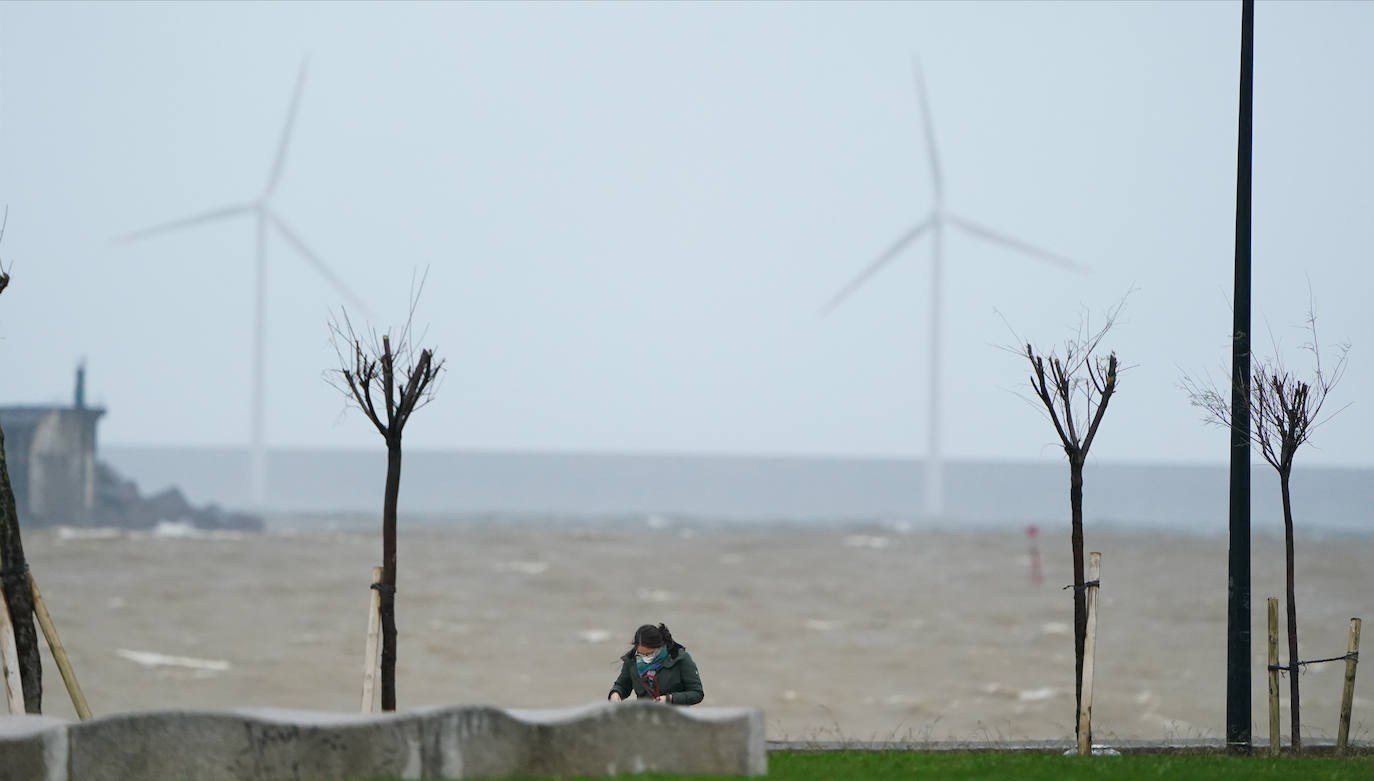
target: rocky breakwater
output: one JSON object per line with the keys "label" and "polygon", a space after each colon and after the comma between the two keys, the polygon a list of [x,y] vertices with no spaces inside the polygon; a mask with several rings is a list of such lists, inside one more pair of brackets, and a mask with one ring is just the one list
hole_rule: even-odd
{"label": "rocky breakwater", "polygon": [[149,529],[160,523],[185,523],[202,530],[262,531],[265,523],[260,516],[249,513],[230,511],[213,504],[197,507],[190,502],[177,487],[171,487],[150,496],[144,496],[134,481],[123,477],[107,464],[99,462],[96,469],[95,506],[91,516],[91,525],[133,529]]}

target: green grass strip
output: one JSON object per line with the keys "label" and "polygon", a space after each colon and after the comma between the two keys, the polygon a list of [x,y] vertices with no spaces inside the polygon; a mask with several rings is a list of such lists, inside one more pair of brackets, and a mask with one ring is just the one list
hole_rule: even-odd
{"label": "green grass strip", "polygon": [[1106,781],[1132,781],[1148,779],[1209,779],[1243,781],[1266,779],[1327,779],[1334,781],[1374,779],[1374,759],[1282,758],[1176,755],[1136,755],[1088,758],[993,752],[933,754],[899,752],[849,753],[769,753],[769,779],[794,779],[798,781],[833,779],[931,778],[970,781],[1013,779],[1029,781],[1071,781],[1095,779]]}

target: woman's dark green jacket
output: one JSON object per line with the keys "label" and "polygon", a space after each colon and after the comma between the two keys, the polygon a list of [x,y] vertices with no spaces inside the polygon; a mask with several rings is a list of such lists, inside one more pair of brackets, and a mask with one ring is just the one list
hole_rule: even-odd
{"label": "woman's dark green jacket", "polygon": [[[658,674],[657,678],[660,694],[667,694],[669,704],[688,706],[700,703],[705,696],[697,666],[685,648],[678,646],[676,655],[669,654]],[[633,674],[636,662],[635,650],[633,648],[622,657],[622,669],[611,690],[626,700],[633,689]]]}

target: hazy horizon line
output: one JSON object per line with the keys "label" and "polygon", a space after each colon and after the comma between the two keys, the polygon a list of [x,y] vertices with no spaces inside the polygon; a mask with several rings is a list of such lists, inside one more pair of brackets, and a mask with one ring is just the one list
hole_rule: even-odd
{"label": "hazy horizon line", "polygon": [[[496,456],[571,456],[643,458],[726,459],[789,461],[909,462],[920,463],[926,460],[924,454],[855,454],[811,452],[799,453],[761,451],[734,451],[592,448],[465,446],[442,447],[419,445],[405,448],[406,453],[487,455]],[[249,444],[187,444],[140,442],[101,442],[97,449],[217,451],[250,453]],[[1176,460],[1100,458],[1089,456],[1089,464],[1135,467],[1229,468],[1226,460],[1180,459]],[[1061,462],[1061,456],[1029,457],[994,456],[943,456],[943,463],[982,464],[1028,464],[1041,465]],[[384,444],[374,446],[280,445],[267,447],[267,452],[292,453],[314,452],[370,454],[385,452]],[[1293,468],[1305,471],[1309,469],[1363,471],[1374,470],[1374,463],[1308,464],[1297,461]],[[1251,462],[1252,466],[1270,466],[1257,453]]]}

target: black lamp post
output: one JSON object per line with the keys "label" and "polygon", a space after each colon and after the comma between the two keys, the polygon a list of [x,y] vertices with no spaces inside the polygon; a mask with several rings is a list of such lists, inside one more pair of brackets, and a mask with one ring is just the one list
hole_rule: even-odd
{"label": "black lamp post", "polygon": [[1230,465],[1226,736],[1228,747],[1235,752],[1248,752],[1251,744],[1251,725],[1250,458],[1250,421],[1251,217],[1253,100],[1253,41],[1254,1],[1243,0],[1240,79],[1235,240],[1232,393],[1231,408],[1232,412]]}

